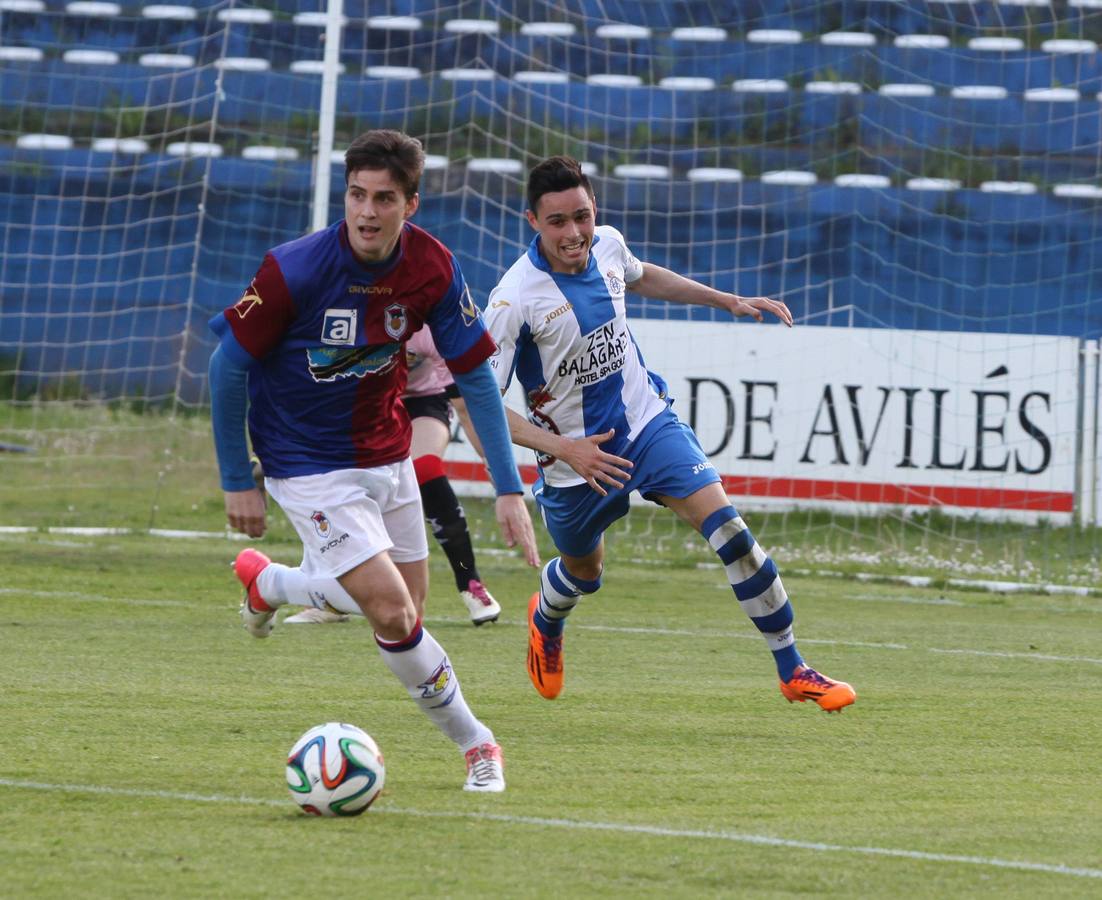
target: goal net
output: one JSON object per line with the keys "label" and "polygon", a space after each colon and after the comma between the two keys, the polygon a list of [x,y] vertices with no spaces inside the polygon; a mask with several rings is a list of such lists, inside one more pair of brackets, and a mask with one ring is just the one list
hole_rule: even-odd
{"label": "goal net", "polygon": [[[601,221],[621,229],[636,255],[727,291],[784,299],[797,319],[794,331],[629,295],[633,329],[651,368],[665,376],[677,405],[763,542],[809,564],[1091,581],[1099,548],[1098,340],[1102,333],[1102,253],[1098,175],[1102,149],[1102,3],[840,2],[597,1],[344,2],[333,141],[337,152],[367,127],[396,127],[422,138],[429,158],[417,221],[453,248],[480,302],[529,241],[522,190],[528,166],[552,152],[574,155],[592,172]],[[267,248],[311,230],[327,22],[324,2],[145,4],[0,0],[0,440],[5,524],[219,525],[220,502],[206,427],[207,318],[239,296]],[[611,543],[657,546],[668,559],[708,561],[710,554],[665,512],[644,505],[611,531]],[[457,442],[452,471],[474,493],[480,484],[474,454]],[[330,163],[329,220],[341,216],[342,168]]]}

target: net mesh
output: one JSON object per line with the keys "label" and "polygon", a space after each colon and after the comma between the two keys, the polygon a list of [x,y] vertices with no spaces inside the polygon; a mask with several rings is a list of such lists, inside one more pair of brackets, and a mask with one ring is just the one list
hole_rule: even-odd
{"label": "net mesh", "polygon": [[[1086,521],[1097,515],[1097,369],[1090,354],[1101,334],[1099,189],[1102,10],[1095,3],[699,2],[406,2],[344,3],[335,134],[337,149],[370,126],[398,127],[422,138],[429,156],[418,221],[453,248],[480,302],[531,238],[523,213],[523,173],[543,155],[569,152],[592,171],[602,220],[623,231],[636,255],[726,290],[785,299],[800,325],[874,334],[896,330],[1040,338],[1009,374],[1005,451],[1036,467],[1042,446],[1017,417],[1034,370],[1057,371],[1069,394],[1026,410],[1064,469],[1042,492],[1075,494]],[[212,344],[205,320],[240,295],[266,249],[308,231],[325,33],[323,3],[197,3],[177,7],[0,0],[0,442],[9,522],[110,524],[126,508],[127,521],[216,523],[220,504],[205,436],[205,366]],[[762,506],[761,526],[813,561],[925,553],[951,568],[978,551],[995,572],[1058,571],[1069,557],[1091,578],[1098,539],[1053,511],[1047,524],[993,523],[873,504],[874,518],[856,518],[845,502],[793,510],[795,495]],[[666,323],[711,323],[730,332],[740,366],[713,350],[655,367],[679,386],[679,409],[687,416],[692,378],[712,378],[740,391],[743,380],[771,380],[755,364],[758,336],[729,325],[727,314],[628,297],[633,318]],[[785,376],[815,384],[798,408],[824,462],[803,477],[833,483],[862,480],[825,461],[833,442],[821,392],[832,372],[791,352],[774,358]],[[696,545],[665,512],[640,508],[614,530],[613,539],[659,544],[674,559]],[[916,409],[933,410],[930,381],[945,365],[913,348],[893,371],[892,402],[905,411],[906,387],[922,388]],[[722,440],[725,410],[716,386],[697,382],[698,428],[709,450]],[[840,370],[833,398],[849,467],[861,450]],[[969,486],[976,450],[949,442],[943,462],[972,453],[942,486]],[[776,459],[722,470],[731,477],[793,477]],[[876,422],[877,385],[870,382],[856,400],[866,428]],[[912,426],[930,463],[930,416]],[[341,216],[341,169],[336,165],[329,214]],[[1012,473],[983,477],[997,491],[1018,489]],[[1050,351],[1047,335],[1065,338],[1088,352]],[[739,398],[731,433],[741,437],[747,410]],[[961,350],[986,365],[991,344]],[[961,376],[959,394],[984,389]],[[13,486],[36,485],[33,503]]]}

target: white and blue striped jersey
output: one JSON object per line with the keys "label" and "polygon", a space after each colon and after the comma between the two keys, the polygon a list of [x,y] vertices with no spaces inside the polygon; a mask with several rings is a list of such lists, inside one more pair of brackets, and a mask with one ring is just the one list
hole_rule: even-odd
{"label": "white and blue striped jersey", "polygon": [[[489,359],[501,390],[507,389],[515,373],[527,396],[529,421],[549,431],[576,439],[616,429],[614,439],[601,445],[607,452],[619,455],[666,406],[664,381],[649,372],[626,323],[625,284],[642,278],[643,266],[629,251],[621,234],[611,226],[597,226],[586,270],[576,275],[553,272],[539,250],[539,235],[490,294],[484,317],[487,329],[500,349]],[[563,487],[586,483],[567,464],[543,455],[536,455],[546,484]]]}

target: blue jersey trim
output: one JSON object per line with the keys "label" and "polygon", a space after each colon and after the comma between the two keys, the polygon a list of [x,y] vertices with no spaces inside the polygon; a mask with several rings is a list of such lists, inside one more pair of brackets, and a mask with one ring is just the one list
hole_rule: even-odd
{"label": "blue jersey trim", "polygon": [[258,361],[239,343],[223,313],[220,312],[209,320],[208,325],[219,338],[220,345],[228,358],[238,367],[248,369]]}
{"label": "blue jersey trim", "polygon": [[255,487],[252,476],[245,431],[248,367],[239,365],[226,350],[224,343],[216,347],[210,358],[209,371],[212,429],[223,491],[244,491]]}

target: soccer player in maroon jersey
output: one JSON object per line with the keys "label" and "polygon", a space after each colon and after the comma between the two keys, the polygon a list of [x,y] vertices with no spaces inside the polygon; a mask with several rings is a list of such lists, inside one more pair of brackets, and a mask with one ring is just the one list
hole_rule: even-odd
{"label": "soccer player in maroon jersey", "polygon": [[453,254],[441,243],[409,221],[417,210],[424,155],[419,141],[397,131],[374,130],[357,137],[346,153],[345,218],[325,229],[271,249],[240,299],[210,321],[219,341],[210,362],[213,431],[229,525],[255,538],[264,535],[265,498],[252,479],[244,422],[265,474],[265,488],[293,524],[303,543],[303,561],[297,568],[277,564],[252,547],[240,552],[233,567],[246,592],[240,612],[246,629],[256,638],[270,635],[277,607],[290,603],[361,614],[371,623],[383,660],[426,714],[464,753],[467,765],[466,790],[498,792],[505,789],[501,751],[491,731],[471,713],[447,655],[419,618],[428,584],[427,545],[416,476],[410,457],[410,419],[400,401],[407,380],[405,342],[422,327],[428,327],[462,394],[484,450],[497,495],[496,514],[507,546],[521,546],[530,566],[540,563],[497,385],[487,361],[495,349]]}

